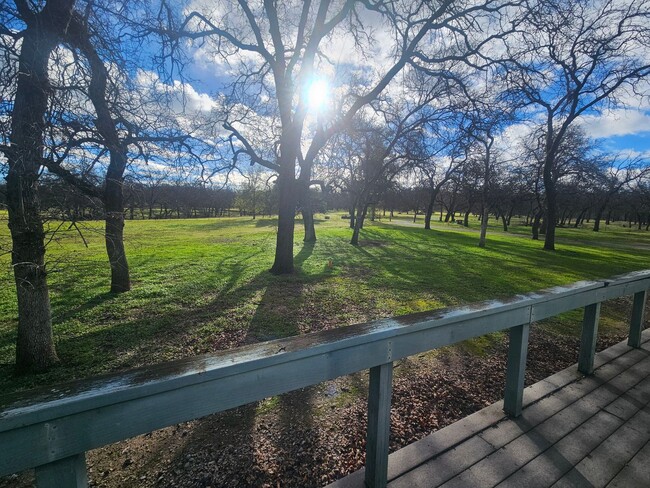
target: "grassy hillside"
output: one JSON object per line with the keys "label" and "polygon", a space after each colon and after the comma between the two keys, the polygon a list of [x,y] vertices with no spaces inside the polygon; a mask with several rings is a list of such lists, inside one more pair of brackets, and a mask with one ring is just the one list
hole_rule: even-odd
{"label": "grassy hillside", "polygon": [[[455,224],[435,224],[431,232],[412,225],[407,219],[369,223],[362,232],[360,247],[349,246],[350,231],[339,213],[332,213],[327,221],[321,215],[317,225],[318,243],[304,246],[298,225],[295,248],[297,271],[293,276],[276,277],[267,272],[273,262],[276,228],[274,219],[227,218],[217,219],[132,221],[126,223],[126,246],[133,279],[133,291],[122,295],[108,294],[109,270],[104,250],[101,222],[88,222],[78,229],[61,226],[48,244],[48,264],[55,339],[62,365],[47,374],[16,378],[12,376],[16,322],[16,307],[9,255],[0,256],[0,388],[9,391],[227,348],[262,340],[346,325],[383,316],[402,314],[519,293],[588,278],[597,278],[650,267],[650,233],[612,226],[598,234],[586,229],[560,229],[557,252],[541,251],[542,244],[525,237],[526,228],[513,226],[511,233],[502,233],[494,221],[485,250],[477,247],[476,221],[469,230]],[[553,332],[577,334],[580,311],[553,322]],[[604,308],[601,331],[620,328],[620,307]],[[0,226],[0,249],[8,249],[8,229]],[[60,224],[50,222],[51,232]]]}

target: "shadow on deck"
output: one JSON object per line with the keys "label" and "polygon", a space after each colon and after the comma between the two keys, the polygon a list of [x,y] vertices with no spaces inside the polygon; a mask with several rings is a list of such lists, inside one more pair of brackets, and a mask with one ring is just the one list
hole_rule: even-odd
{"label": "shadow on deck", "polygon": [[[593,375],[585,377],[572,366],[525,389],[523,414],[516,419],[509,419],[503,412],[503,401],[498,402],[390,455],[388,471],[389,487],[527,487],[615,487],[650,486],[650,344],[650,329],[643,333],[641,349],[632,349],[624,341],[596,355]],[[331,484],[330,488],[364,487],[364,469]]]}

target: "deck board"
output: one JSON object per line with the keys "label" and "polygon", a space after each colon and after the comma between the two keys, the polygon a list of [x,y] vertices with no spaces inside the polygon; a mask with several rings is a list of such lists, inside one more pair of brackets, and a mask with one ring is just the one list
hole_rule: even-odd
{"label": "deck board", "polygon": [[[594,374],[587,377],[577,374],[575,365],[537,383],[525,390],[523,415],[514,421],[501,413],[503,402],[498,402],[474,414],[392,454],[389,459],[389,488],[419,487],[519,487],[534,488],[581,486],[599,487],[650,486],[650,333],[648,329],[642,336],[642,348],[634,349],[620,343],[596,355]],[[363,474],[362,470],[331,484],[331,488],[363,487]]]}

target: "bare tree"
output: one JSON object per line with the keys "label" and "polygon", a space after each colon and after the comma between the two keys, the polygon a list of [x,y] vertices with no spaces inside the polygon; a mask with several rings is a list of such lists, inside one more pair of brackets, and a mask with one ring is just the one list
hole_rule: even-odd
{"label": "bare tree", "polygon": [[[130,4],[121,6],[113,2],[93,2],[82,12],[74,13],[63,38],[63,56],[68,52],[72,59],[60,73],[60,81],[55,94],[61,109],[54,112],[50,120],[52,156],[42,162],[49,170],[91,197],[100,199],[104,206],[106,248],[111,269],[111,292],[118,293],[127,291],[131,288],[129,268],[124,245],[124,177],[131,161],[137,159],[146,162],[156,153],[164,153],[164,164],[171,164],[173,160],[192,160],[191,164],[203,175],[205,152],[199,139],[191,136],[196,127],[188,128],[180,126],[170,105],[174,101],[168,99],[162,91],[139,85],[132,79],[140,72],[142,60],[138,55],[138,31],[122,33],[128,27],[132,27],[127,19]],[[100,178],[97,162],[106,159],[104,174]],[[86,108],[89,100],[93,110]]]}
{"label": "bare tree", "polygon": [[[537,208],[532,227],[533,239],[538,239],[538,233],[548,233],[551,225],[551,219],[546,211],[548,207],[548,182],[550,181],[556,194],[555,206],[557,215],[558,201],[558,192],[562,187],[567,188],[570,181],[579,182],[589,178],[595,178],[596,167],[593,141],[588,138],[580,126],[575,125],[568,128],[554,155],[553,165],[547,176],[543,177],[546,166],[546,144],[547,138],[544,126],[538,128],[522,141],[524,158],[528,161],[530,173],[535,182],[535,191],[537,202]],[[551,227],[555,228],[556,223]]]}
{"label": "bare tree", "polygon": [[620,155],[600,156],[601,164],[599,170],[595,176],[596,196],[597,204],[594,219],[593,231],[598,232],[603,215],[612,198],[620,192],[623,188],[628,186],[634,182],[642,179],[650,173],[650,166],[647,161],[640,157],[627,157]]}
{"label": "bare tree", "polygon": [[[429,66],[452,59],[468,59],[484,46],[484,38],[477,43],[472,34],[480,31],[482,37],[487,17],[498,15],[502,7],[513,2],[488,0],[481,2],[422,1],[414,2],[309,1],[290,4],[268,0],[261,2],[240,0],[236,2],[217,2],[211,13],[194,10],[179,22],[164,9],[166,16],[155,29],[165,35],[173,47],[180,47],[180,39],[188,38],[209,45],[214,55],[237,71],[226,113],[225,129],[230,132],[235,159],[244,158],[277,172],[279,197],[278,228],[275,260],[271,271],[275,273],[293,272],[294,218],[298,197],[309,186],[314,161],[332,136],[348,127],[357,113],[375,99],[408,63]],[[376,65],[370,78],[348,83],[349,97],[337,104],[326,120],[310,122],[308,88],[315,77],[334,70],[326,48],[332,49],[332,42],[344,35],[353,40],[356,50],[373,49],[372,22],[384,28],[389,27],[394,41],[394,49],[381,65]],[[446,43],[427,42],[428,51],[419,50],[420,43],[438,37],[446,37]]]}
{"label": "bare tree", "polygon": [[620,2],[609,0],[590,1],[584,0],[541,0],[527,2],[527,16],[520,33],[511,36],[508,49],[512,60],[505,76],[512,90],[528,105],[537,107],[544,122],[543,178],[545,197],[545,218],[546,228],[544,250],[555,250],[555,230],[558,217],[557,206],[556,168],[558,152],[569,130],[578,118],[607,106],[615,106],[623,96],[641,87],[639,82],[650,74],[650,66],[645,55],[650,37],[650,3],[646,0],[631,0]]}
{"label": "bare tree", "polygon": [[270,181],[276,177],[276,175],[264,171],[258,166],[252,166],[246,171],[241,173],[245,181],[239,187],[238,194],[235,201],[242,211],[252,216],[255,220],[258,214],[265,209],[264,206],[266,193],[270,192]]}
{"label": "bare tree", "polygon": [[53,341],[49,295],[46,278],[44,233],[37,190],[37,182],[43,156],[45,121],[50,89],[48,70],[50,56],[61,40],[73,15],[74,0],[48,0],[39,8],[24,0],[15,0],[15,10],[3,9],[3,19],[16,28],[2,34],[22,41],[19,48],[16,84],[13,107],[11,111],[11,129],[8,144],[1,147],[8,162],[7,185],[7,205],[9,216],[9,226],[12,238],[12,259],[18,302],[18,335],[16,349],[16,368],[18,372],[45,370],[58,361]]}

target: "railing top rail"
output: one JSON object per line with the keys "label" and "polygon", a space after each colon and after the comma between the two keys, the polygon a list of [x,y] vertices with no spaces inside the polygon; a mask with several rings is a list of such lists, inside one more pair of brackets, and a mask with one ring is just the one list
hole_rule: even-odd
{"label": "railing top rail", "polygon": [[[599,298],[584,295],[609,287],[628,287],[635,285],[637,289],[650,288],[650,269],[621,275],[607,280],[585,281],[515,296],[505,300],[491,300],[469,305],[442,309],[345,327],[333,330],[265,342],[230,350],[163,363],[38,390],[23,392],[9,396],[0,403],[0,432],[34,424],[73,414],[185,387],[270,367],[276,365],[333,352],[364,344],[393,339],[416,332],[470,321],[513,310],[530,308],[530,320],[534,320],[583,306],[581,302],[553,308],[555,313],[534,312],[541,305],[581,295],[587,300]],[[365,364],[357,370],[368,369],[376,364]],[[624,295],[613,290],[611,296]],[[500,328],[507,328],[517,325],[513,323]],[[603,300],[609,296],[600,294]]]}

